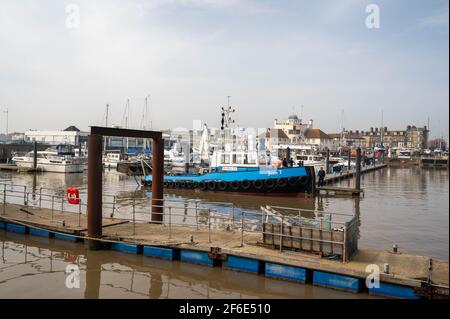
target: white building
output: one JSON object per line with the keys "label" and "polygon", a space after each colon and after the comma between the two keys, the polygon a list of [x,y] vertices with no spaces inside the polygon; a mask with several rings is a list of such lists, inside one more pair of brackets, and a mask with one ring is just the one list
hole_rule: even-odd
{"label": "white building", "polygon": [[308,124],[303,124],[301,119],[299,119],[297,115],[290,115],[287,120],[283,121],[279,121],[275,118],[274,124],[274,128],[283,130],[290,140],[290,143],[295,144],[302,143],[304,140],[304,133],[308,128],[312,128],[313,122],[311,119]]}
{"label": "white building", "polygon": [[33,142],[35,141],[40,143],[52,145],[65,144],[75,145],[84,144],[87,140],[88,132],[83,132],[74,126],[71,126],[62,131],[45,131],[29,130],[24,133],[25,137],[25,141],[29,142]]}
{"label": "white building", "polygon": [[326,149],[334,150],[335,147],[334,144],[333,138],[319,129],[308,128],[305,132],[304,135],[306,144],[310,144],[317,145],[318,149],[318,150],[322,151]]}
{"label": "white building", "polygon": [[267,131],[259,135],[260,138],[264,138],[264,143],[266,150],[268,150],[273,151],[275,146],[282,144],[287,144],[291,141],[290,140],[287,134],[281,129],[268,129]]}

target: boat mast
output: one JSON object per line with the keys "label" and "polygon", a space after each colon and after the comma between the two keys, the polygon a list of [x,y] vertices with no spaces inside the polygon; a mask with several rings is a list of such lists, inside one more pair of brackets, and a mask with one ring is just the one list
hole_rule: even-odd
{"label": "boat mast", "polygon": [[[105,127],[108,127],[108,123],[109,109],[109,104],[106,104],[106,110],[105,123]],[[105,135],[104,140],[104,152],[106,152],[107,144],[107,138]]]}

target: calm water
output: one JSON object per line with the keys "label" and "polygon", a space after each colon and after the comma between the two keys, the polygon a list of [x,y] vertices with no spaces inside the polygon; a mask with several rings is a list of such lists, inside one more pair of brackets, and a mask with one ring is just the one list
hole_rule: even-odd
{"label": "calm water", "polygon": [[[133,256],[107,251],[96,252],[86,251],[83,245],[48,241],[37,243],[35,238],[0,232],[0,242],[2,246],[2,260],[0,264],[0,297],[93,297],[194,298],[251,298],[255,297],[276,298],[288,298],[355,297],[355,295],[315,287],[268,279],[258,276],[174,262],[165,262],[141,256]],[[196,198],[205,201],[218,201],[233,202],[236,206],[246,210],[257,210],[265,204],[320,210],[329,212],[358,214],[360,223],[360,235],[359,246],[390,250],[394,242],[403,251],[445,260],[449,260],[449,182],[447,170],[421,169],[417,167],[405,168],[386,168],[363,176],[362,185],[366,195],[360,199],[325,197],[306,199],[283,197],[248,196],[177,190],[167,191],[166,196],[170,198]],[[34,175],[1,172],[0,181],[38,187],[61,188],[76,186],[84,190],[87,179],[86,174],[73,174],[69,175],[45,173]],[[146,197],[149,191],[139,187],[134,179],[112,172],[105,172],[104,177],[104,193],[127,197]],[[81,289],[66,289],[64,283],[66,276],[64,269],[70,261],[80,264]],[[352,186],[353,181],[341,181],[342,186]],[[357,295],[364,298],[368,296]]]}
{"label": "calm water", "polygon": [[[346,293],[318,287],[270,279],[260,276],[224,270],[221,268],[166,261],[143,256],[109,251],[90,251],[82,244],[6,232],[0,230],[0,298],[190,298],[317,298],[368,298],[365,294]],[[79,270],[79,288],[67,288],[66,283],[68,276],[65,269],[69,265],[77,265]]]}

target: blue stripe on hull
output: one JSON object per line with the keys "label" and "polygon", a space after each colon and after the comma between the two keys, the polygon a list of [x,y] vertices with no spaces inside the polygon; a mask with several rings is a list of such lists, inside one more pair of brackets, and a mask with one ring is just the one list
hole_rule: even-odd
{"label": "blue stripe on hull", "polygon": [[[308,173],[305,167],[295,167],[293,168],[267,169],[260,169],[252,171],[231,171],[215,173],[209,173],[202,175],[187,174],[175,176],[164,176],[164,181],[189,181],[193,182],[212,181],[232,181],[255,180],[277,179],[281,178],[298,177],[308,177]],[[147,175],[144,180],[148,182],[153,180],[151,175]]]}

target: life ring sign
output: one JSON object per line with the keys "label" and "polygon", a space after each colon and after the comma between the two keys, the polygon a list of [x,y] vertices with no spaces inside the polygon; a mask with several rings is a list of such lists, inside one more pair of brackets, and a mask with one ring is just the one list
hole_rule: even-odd
{"label": "life ring sign", "polygon": [[80,202],[79,196],[79,192],[78,188],[74,188],[76,187],[72,188],[67,188],[66,190],[66,194],[67,200],[69,204],[73,204],[78,205]]}

